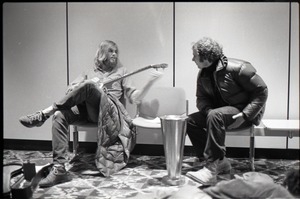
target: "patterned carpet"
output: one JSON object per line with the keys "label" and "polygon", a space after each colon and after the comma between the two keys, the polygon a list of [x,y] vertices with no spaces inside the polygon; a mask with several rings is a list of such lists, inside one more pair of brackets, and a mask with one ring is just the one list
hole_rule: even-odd
{"label": "patterned carpet", "polygon": [[[188,171],[195,171],[201,169],[203,165],[196,157],[183,157],[182,173],[185,184],[178,186],[171,186],[164,183],[161,179],[167,175],[165,161],[165,157],[161,156],[140,156],[132,155],[129,163],[126,168],[115,174],[107,178],[101,176],[94,165],[94,154],[79,154],[72,163],[67,165],[67,168],[73,176],[73,181],[61,184],[46,189],[37,188],[33,194],[33,198],[51,198],[56,199],[61,198],[65,199],[70,198],[84,198],[88,199],[109,198],[162,198],[166,198],[178,190],[181,186],[188,185],[198,187],[202,185],[185,176]],[[255,161],[256,171],[267,174],[272,177],[275,183],[282,184],[286,171],[292,168],[299,168],[299,160],[274,160],[260,159]],[[3,150],[3,164],[12,163],[22,163],[28,160],[37,166],[41,166],[52,162],[52,153],[40,151],[27,151]],[[218,176],[218,181],[233,179],[235,174],[240,175],[249,171],[248,159],[242,159],[228,158],[233,168],[230,174],[226,174]],[[10,180],[12,185],[22,174]],[[73,157],[70,153],[70,159]]]}

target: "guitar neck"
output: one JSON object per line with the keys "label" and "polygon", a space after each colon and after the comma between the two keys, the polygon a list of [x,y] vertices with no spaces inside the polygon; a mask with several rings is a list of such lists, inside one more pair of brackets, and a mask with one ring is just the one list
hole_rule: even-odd
{"label": "guitar neck", "polygon": [[137,70],[124,75],[121,77],[110,80],[105,81],[103,84],[106,85],[120,80],[135,74],[151,68],[154,66],[150,65],[148,66],[147,66],[143,68]]}

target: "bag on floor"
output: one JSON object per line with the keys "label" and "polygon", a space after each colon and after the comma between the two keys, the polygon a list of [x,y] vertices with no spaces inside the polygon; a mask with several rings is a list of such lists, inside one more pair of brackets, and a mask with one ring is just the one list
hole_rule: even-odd
{"label": "bag on floor", "polygon": [[[11,163],[9,164],[3,165],[3,197],[1,198],[10,199],[8,198],[17,199],[21,198],[24,199],[28,199],[32,198],[32,195],[41,180],[48,175],[53,165],[49,164],[44,166],[36,173],[35,163],[26,163],[22,164],[16,163]],[[11,185],[11,180],[14,176],[15,177],[19,175],[21,175],[21,176],[16,182]]]}

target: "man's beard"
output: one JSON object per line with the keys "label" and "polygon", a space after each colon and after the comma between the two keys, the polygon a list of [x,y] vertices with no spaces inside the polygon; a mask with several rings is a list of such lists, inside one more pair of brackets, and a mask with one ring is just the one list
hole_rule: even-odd
{"label": "man's beard", "polygon": [[104,63],[105,65],[111,68],[113,68],[117,65],[118,61],[116,57],[114,61],[112,61],[109,59],[105,60]]}

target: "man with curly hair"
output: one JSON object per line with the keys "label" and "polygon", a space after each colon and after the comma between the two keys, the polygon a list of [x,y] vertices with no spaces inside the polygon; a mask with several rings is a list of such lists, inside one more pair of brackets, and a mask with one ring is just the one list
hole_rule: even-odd
{"label": "man with curly hair", "polygon": [[225,144],[226,130],[231,129],[237,129],[259,124],[264,113],[266,101],[268,96],[268,90],[266,85],[262,78],[256,73],[256,69],[248,62],[243,60],[228,58],[223,54],[222,46],[214,40],[205,36],[197,42],[193,44],[192,48],[193,54],[193,60],[199,68],[197,80],[196,101],[196,105],[199,111],[189,115],[187,127],[187,133],[199,159],[204,158],[206,162],[204,168],[195,172],[188,172],[187,176],[195,179],[204,184],[212,184],[216,182],[216,178],[218,174],[230,171],[231,166],[229,162],[226,158],[226,149]]}

